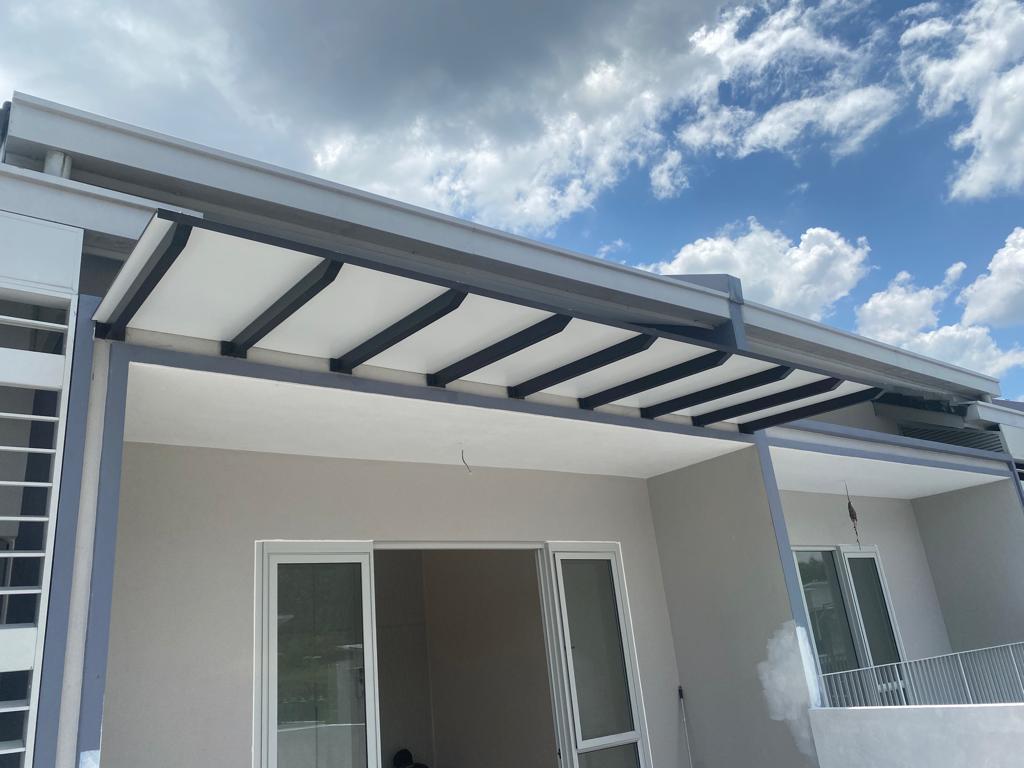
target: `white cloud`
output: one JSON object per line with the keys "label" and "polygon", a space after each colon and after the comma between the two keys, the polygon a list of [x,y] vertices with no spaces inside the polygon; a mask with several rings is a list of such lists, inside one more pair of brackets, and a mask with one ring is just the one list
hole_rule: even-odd
{"label": "white cloud", "polygon": [[603,243],[597,248],[595,255],[600,258],[607,258],[614,253],[620,252],[628,249],[628,244],[621,238],[617,238],[609,242]]}
{"label": "white cloud", "polygon": [[923,332],[935,329],[939,322],[939,306],[950,294],[966,267],[965,263],[959,262],[947,269],[943,281],[938,285],[924,288],[916,286],[908,272],[902,271],[892,280],[885,290],[875,293],[856,310],[858,332],[881,341],[895,345],[904,345],[911,342]]}
{"label": "white cloud", "polygon": [[662,159],[650,170],[650,181],[653,194],[658,199],[667,199],[677,196],[681,190],[688,186],[688,180],[685,174],[685,170],[682,166],[682,155],[678,150],[670,149],[663,154]]}
{"label": "white cloud", "polygon": [[812,131],[833,139],[835,156],[844,156],[858,151],[869,137],[891,120],[900,105],[895,93],[884,87],[873,85],[826,96],[816,96],[793,100],[774,107],[749,128],[743,138],[739,154],[744,155],[763,149],[783,150],[793,145],[802,134]]}
{"label": "white cloud", "polygon": [[1018,346],[1003,349],[993,338],[989,327],[971,322],[965,317],[955,323],[940,325],[940,315],[943,305],[952,294],[966,267],[962,262],[949,267],[941,284],[929,287],[917,287],[909,273],[900,272],[884,290],[876,293],[857,309],[857,329],[859,333],[973,370],[997,377],[1018,366],[1024,365],[1024,350]]}
{"label": "white cloud", "polygon": [[1007,237],[1004,245],[992,258],[985,273],[977,278],[961,292],[957,300],[964,305],[963,320],[969,324],[981,323],[999,327],[1024,325],[1024,228],[1018,227]]}
{"label": "white cloud", "polygon": [[951,196],[955,198],[979,198],[1024,187],[1024,63],[1024,5],[1016,0],[977,0],[962,13],[950,19],[934,17],[909,27],[900,39],[904,48],[901,57],[904,72],[920,85],[919,106],[927,117],[950,115],[958,105],[965,104],[972,114],[971,123],[953,135],[952,144],[957,149],[970,150],[970,156],[956,169],[951,184]]}
{"label": "white cloud", "polygon": [[796,244],[781,232],[766,229],[754,218],[747,221],[747,230],[737,235],[727,232],[716,237],[700,239],[681,248],[672,260],[648,266],[651,270],[664,274],[703,273],[727,273],[741,278],[745,298],[819,320],[830,313],[837,301],[845,296],[865,276],[870,249],[863,237],[853,244],[834,231],[820,227],[807,229]]}

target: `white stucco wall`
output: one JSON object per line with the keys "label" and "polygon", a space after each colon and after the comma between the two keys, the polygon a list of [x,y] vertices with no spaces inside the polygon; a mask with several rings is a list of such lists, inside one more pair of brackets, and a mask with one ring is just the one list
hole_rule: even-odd
{"label": "white stucco wall", "polygon": [[[877,545],[882,566],[890,592],[895,618],[908,658],[921,658],[950,652],[950,641],[912,503],[906,500],[856,497],[852,499],[859,518],[860,541],[864,545]],[[841,495],[788,492],[782,492],[784,513],[792,546],[819,546],[856,545],[856,540],[848,514],[846,497]]]}
{"label": "white stucco wall", "polygon": [[[790,724],[773,719],[758,666],[772,657],[770,665],[798,653],[791,629],[792,617],[756,450],[750,448],[651,479],[649,485],[660,555],[692,741],[694,768],[731,768],[736,765],[763,768],[796,768],[814,763],[800,752]],[[792,691],[808,695],[799,662],[772,676],[780,689],[771,691],[774,698],[791,697]],[[791,725],[806,728],[807,702],[796,701],[789,709],[799,721]],[[793,647],[780,651],[779,646],[786,643]]]}
{"label": "white stucco wall", "polygon": [[678,672],[646,484],[641,480],[542,472],[475,469],[471,474],[461,467],[337,460],[203,449],[127,444],[118,535],[102,756],[104,768],[216,765],[220,768],[250,768],[253,680],[253,582],[254,540],[280,538],[475,541],[611,540],[621,542],[654,761],[658,768],[679,765],[681,738],[676,691]]}
{"label": "white stucco wall", "polygon": [[1010,480],[914,500],[913,506],[954,650],[968,650],[1024,640],[1024,515]]}
{"label": "white stucco wall", "polygon": [[811,720],[821,768],[1019,768],[1024,754],[1024,704],[932,707],[895,707],[812,710]]}

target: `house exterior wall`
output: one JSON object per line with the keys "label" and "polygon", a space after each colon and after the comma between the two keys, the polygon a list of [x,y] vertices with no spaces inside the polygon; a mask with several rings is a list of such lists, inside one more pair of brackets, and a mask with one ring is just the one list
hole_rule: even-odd
{"label": "house exterior wall", "polygon": [[[859,519],[860,542],[864,545],[876,545],[892,601],[895,618],[908,659],[921,658],[950,652],[951,646],[924,545],[919,533],[913,504],[906,500],[857,497],[853,500]],[[858,544],[848,516],[846,497],[838,495],[783,491],[781,495],[790,541],[793,546],[833,546]]]}
{"label": "house exterior wall", "polygon": [[847,709],[819,709],[811,711],[811,720],[821,768],[847,768],[854,766],[877,768],[906,768],[911,765],[932,768],[1014,768],[1019,767],[1024,741],[1024,704],[949,706],[937,707],[874,707]]}
{"label": "house exterior wall", "polygon": [[[794,735],[786,723],[773,720],[758,666],[769,659],[772,637],[791,637],[785,632],[792,619],[756,449],[750,448],[648,480],[661,564],[690,732],[694,768],[722,768],[757,765],[761,768],[794,768],[814,763],[799,751]],[[787,683],[806,689],[799,666],[783,675]],[[793,708],[805,718],[807,701]]]}
{"label": "house exterior wall", "polygon": [[644,481],[572,474],[456,467],[341,460],[127,443],[125,450],[101,758],[104,768],[196,765],[247,768],[251,765],[253,690],[253,596],[254,540],[279,538],[474,541],[612,540],[621,542],[654,765],[678,766],[681,737],[678,714],[676,660],[646,486]]}
{"label": "house exterior wall", "polygon": [[1010,479],[990,484],[919,499],[912,503],[954,652],[1024,640],[1024,529],[1024,513]]}

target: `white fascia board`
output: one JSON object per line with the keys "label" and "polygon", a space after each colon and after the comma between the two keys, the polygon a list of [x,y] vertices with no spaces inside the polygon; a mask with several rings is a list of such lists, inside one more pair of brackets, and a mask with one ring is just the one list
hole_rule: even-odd
{"label": "white fascia board", "polygon": [[173,207],[51,175],[0,163],[0,209],[38,219],[66,225],[108,236],[137,240],[158,207],[169,208]]}
{"label": "white fascia board", "polygon": [[936,395],[955,394],[972,399],[985,396],[999,396],[998,379],[810,320],[759,304],[748,302],[743,305],[743,317],[751,351],[788,357],[796,362],[828,369],[844,368],[846,373],[855,380],[885,386],[932,390]]}
{"label": "white fascia board", "polygon": [[9,146],[59,149],[74,157],[86,157],[350,223],[451,251],[473,254],[494,264],[529,270],[555,280],[568,280],[638,297],[642,301],[656,302],[715,321],[729,319],[729,299],[723,292],[562,249],[321,179],[133,126],[16,92],[13,97],[8,136]]}
{"label": "white fascia board", "polygon": [[995,403],[977,402],[969,407],[964,420],[971,421],[980,421],[994,423],[1019,428],[1024,428],[1024,411],[1004,406]]}
{"label": "white fascia board", "polygon": [[768,430],[767,435],[770,444],[813,451],[819,446],[825,453],[830,449],[853,456],[868,455],[874,458],[886,458],[895,462],[955,464],[963,471],[976,471],[1002,475],[1008,472],[1006,463],[997,459],[991,459],[965,455],[952,456],[945,452],[910,446],[880,443],[869,440],[808,432],[796,428],[776,427]]}

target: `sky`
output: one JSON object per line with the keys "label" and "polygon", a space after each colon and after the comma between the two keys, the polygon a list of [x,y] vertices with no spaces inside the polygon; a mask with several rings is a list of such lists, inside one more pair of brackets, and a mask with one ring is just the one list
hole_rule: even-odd
{"label": "sky", "polygon": [[999,377],[1006,397],[1024,400],[1024,2],[1013,0],[909,4],[844,0],[721,4],[704,0],[565,0],[546,2],[292,0],[288,4],[247,0],[31,0],[0,0],[0,98],[21,91],[616,261],[663,273],[728,272],[742,278],[745,297]]}

